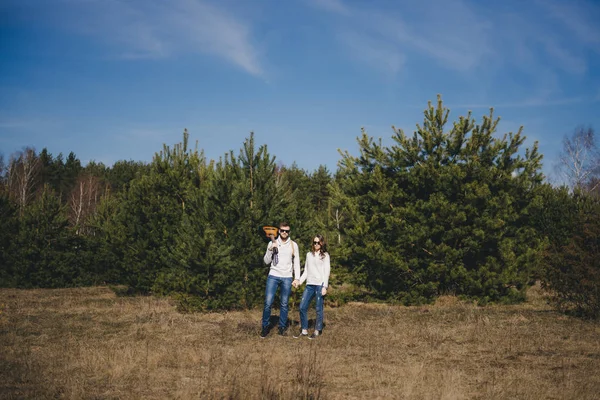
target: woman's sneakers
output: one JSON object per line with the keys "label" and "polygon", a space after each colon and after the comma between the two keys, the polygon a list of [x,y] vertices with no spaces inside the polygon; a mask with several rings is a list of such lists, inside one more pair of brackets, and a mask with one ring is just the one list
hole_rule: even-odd
{"label": "woman's sneakers", "polygon": [[302,330],[292,336],[295,338],[298,338],[307,337],[312,340],[312,339],[316,339],[321,333],[321,331],[317,330],[313,331],[313,333],[309,336],[307,330]]}
{"label": "woman's sneakers", "polygon": [[321,332],[317,330],[315,330],[309,337],[309,339],[316,339],[319,335],[320,337]]}
{"label": "woman's sneakers", "polygon": [[293,338],[297,338],[308,337],[308,331],[306,330],[300,330],[298,333],[293,335]]}

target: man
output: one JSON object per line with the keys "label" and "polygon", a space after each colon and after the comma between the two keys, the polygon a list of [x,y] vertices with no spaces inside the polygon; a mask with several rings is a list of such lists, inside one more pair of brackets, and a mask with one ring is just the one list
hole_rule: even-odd
{"label": "man", "polygon": [[300,270],[299,249],[296,243],[290,239],[290,226],[286,221],[279,224],[279,237],[275,240],[269,243],[264,258],[265,264],[270,265],[270,269],[266,284],[265,299],[262,320],[261,338],[265,338],[268,333],[272,306],[277,289],[280,288],[280,311],[278,329],[278,334],[285,337],[288,317],[288,302],[291,290],[293,278],[296,283],[300,277]]}

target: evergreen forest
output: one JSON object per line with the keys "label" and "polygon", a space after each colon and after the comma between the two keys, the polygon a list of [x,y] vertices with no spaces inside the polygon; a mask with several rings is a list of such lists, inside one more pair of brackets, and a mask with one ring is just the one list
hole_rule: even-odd
{"label": "evergreen forest", "polygon": [[594,319],[600,317],[600,198],[597,185],[600,174],[598,167],[571,186],[551,186],[542,173],[542,157],[536,143],[525,149],[523,131],[503,133],[492,111],[478,120],[470,114],[452,120],[440,97],[424,111],[424,118],[411,135],[393,127],[390,146],[362,131],[357,140],[357,152],[341,151],[336,172],[321,166],[312,172],[279,163],[265,144],[256,143],[252,132],[237,150],[230,150],[217,160],[207,159],[198,143],[193,144],[186,130],[180,143],[163,145],[150,162],[119,161],[110,166],[92,162],[84,166],[74,153],[55,155],[28,147],[0,161],[0,288],[59,288],[81,286],[109,285],[127,294],[147,294],[172,297],[182,311],[221,310],[261,306],[268,267],[262,263],[268,240],[261,227],[287,221],[300,248],[302,265],[314,234],[324,234],[332,260],[331,290],[327,300],[331,305],[352,301],[381,301],[409,305],[429,303],[443,295],[453,295],[482,304],[522,302],[528,287],[540,281],[558,309]]}

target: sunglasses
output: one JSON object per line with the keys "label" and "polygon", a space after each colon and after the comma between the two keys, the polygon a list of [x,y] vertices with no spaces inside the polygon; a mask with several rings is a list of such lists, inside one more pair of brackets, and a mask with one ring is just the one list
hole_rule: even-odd
{"label": "sunglasses", "polygon": [[280,232],[285,233],[289,233],[290,231],[290,229],[280,229]]}
{"label": "sunglasses", "polygon": [[320,245],[321,244],[320,241],[314,241],[313,244],[316,245]]}

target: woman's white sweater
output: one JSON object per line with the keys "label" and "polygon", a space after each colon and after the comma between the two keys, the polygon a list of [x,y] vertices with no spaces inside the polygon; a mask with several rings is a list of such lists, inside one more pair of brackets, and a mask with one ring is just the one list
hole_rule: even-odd
{"label": "woman's white sweater", "polygon": [[318,285],[327,288],[330,272],[330,257],[328,253],[325,253],[323,257],[319,253],[307,252],[304,270],[302,275],[300,278],[300,284],[306,281],[308,285]]}

